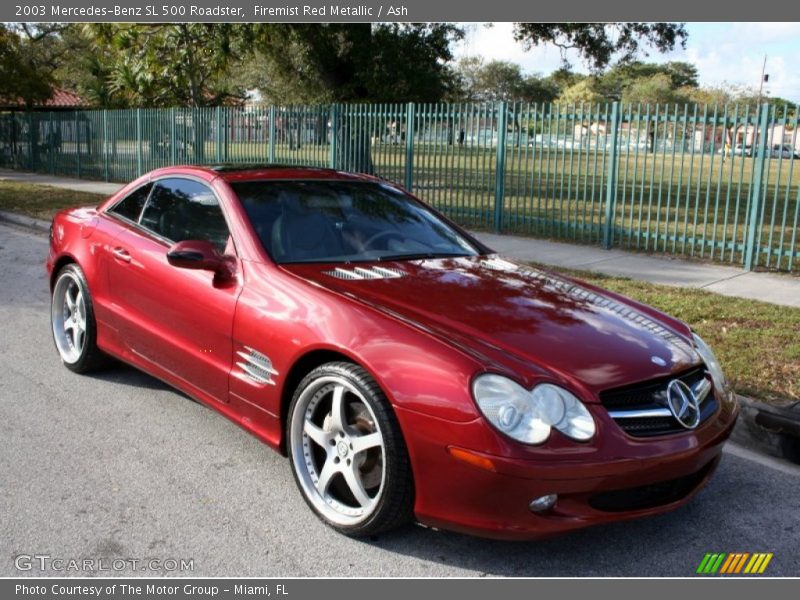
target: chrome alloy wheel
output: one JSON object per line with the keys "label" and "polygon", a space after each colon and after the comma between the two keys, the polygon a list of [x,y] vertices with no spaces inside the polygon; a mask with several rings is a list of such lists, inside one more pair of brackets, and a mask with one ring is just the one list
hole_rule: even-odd
{"label": "chrome alloy wheel", "polygon": [[51,316],[52,326],[55,342],[62,359],[69,364],[75,363],[80,359],[87,341],[87,318],[86,305],[81,285],[75,274],[71,272],[64,272],[57,281],[53,292],[51,308]]}
{"label": "chrome alloy wheel", "polygon": [[299,482],[307,498],[322,515],[331,522],[341,526],[359,525],[369,518],[379,503],[384,487],[386,474],[384,438],[378,421],[372,409],[361,393],[349,382],[342,378],[333,376],[323,376],[311,382],[302,392],[292,415],[291,428],[291,456]]}

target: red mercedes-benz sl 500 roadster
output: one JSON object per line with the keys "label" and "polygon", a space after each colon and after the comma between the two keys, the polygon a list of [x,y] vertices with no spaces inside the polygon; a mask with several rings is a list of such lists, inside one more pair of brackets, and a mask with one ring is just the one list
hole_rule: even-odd
{"label": "red mercedes-benz sl 500 roadster", "polygon": [[503,539],[532,539],[602,523],[661,513],[685,504],[712,476],[739,408],[712,351],[687,325],[652,308],[588,284],[501,257],[421,201],[395,185],[376,178],[323,169],[275,166],[162,168],[141,177],[97,207],[66,210],[54,217],[47,265],[52,293],[52,332],[62,362],[74,372],[89,372],[115,357],[161,379],[216,410],[288,457],[301,494],[314,512],[329,525],[350,536],[371,535],[411,522]]}

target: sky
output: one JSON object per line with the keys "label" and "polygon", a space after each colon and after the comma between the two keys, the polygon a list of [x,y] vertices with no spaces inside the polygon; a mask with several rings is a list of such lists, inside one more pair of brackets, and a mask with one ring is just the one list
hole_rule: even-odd
{"label": "sky", "polygon": [[[685,49],[677,49],[664,55],[654,51],[641,60],[653,62],[682,61],[693,63],[698,68],[701,87],[725,84],[758,88],[765,53],[767,57],[766,71],[769,75],[769,80],[764,89],[770,96],[779,96],[800,103],[800,23],[686,23],[689,35]],[[455,49],[456,56],[479,55],[488,60],[506,60],[520,64],[525,72],[546,75],[561,66],[561,54],[559,49],[552,46],[541,46],[527,52],[512,37],[513,23],[494,23],[490,28],[483,24],[466,24],[467,36]],[[575,71],[588,72],[575,53],[567,55]]]}

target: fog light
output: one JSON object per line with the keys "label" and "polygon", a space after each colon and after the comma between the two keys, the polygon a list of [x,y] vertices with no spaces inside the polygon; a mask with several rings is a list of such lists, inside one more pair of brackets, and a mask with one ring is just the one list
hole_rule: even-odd
{"label": "fog light", "polygon": [[552,508],[555,504],[558,498],[557,494],[551,494],[542,496],[531,501],[529,505],[529,509],[533,512],[543,512],[548,510]]}

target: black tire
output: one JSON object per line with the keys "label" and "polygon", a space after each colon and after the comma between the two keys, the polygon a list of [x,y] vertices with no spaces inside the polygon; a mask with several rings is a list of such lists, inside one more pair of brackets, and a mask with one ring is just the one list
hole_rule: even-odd
{"label": "black tire", "polygon": [[[363,368],[349,362],[333,362],[317,367],[302,380],[295,391],[287,416],[287,449],[295,480],[306,502],[321,520],[341,533],[353,537],[373,536],[405,525],[413,519],[414,485],[408,452],[396,417],[384,393],[374,380]],[[336,473],[329,479],[331,492],[319,491],[324,465],[340,457],[339,468],[353,471],[370,501],[369,512],[356,498],[348,474]],[[321,418],[330,430],[322,432],[327,436],[324,445],[311,439],[306,432],[307,421]],[[333,422],[333,409],[337,386],[345,389],[342,396],[344,432],[340,434]],[[364,442],[369,434],[380,433],[381,445],[353,451],[353,440]],[[381,471],[381,482],[377,490],[368,487],[367,482],[376,480],[375,472],[379,463]],[[363,515],[352,517],[340,514],[342,507],[346,510],[363,511]],[[340,443],[349,444],[351,454],[340,455]],[[326,394],[330,394],[330,414],[326,406]],[[338,501],[340,509],[333,507]]]}
{"label": "black tire", "polygon": [[[84,273],[78,265],[73,263],[64,266],[57,275],[51,296],[51,330],[55,344],[64,365],[75,373],[88,373],[108,365],[110,359],[96,345],[97,329],[92,299]],[[84,329],[79,350],[74,341],[75,330],[65,329],[66,315],[67,310],[63,294],[75,289],[79,290],[82,297],[82,320]]]}

